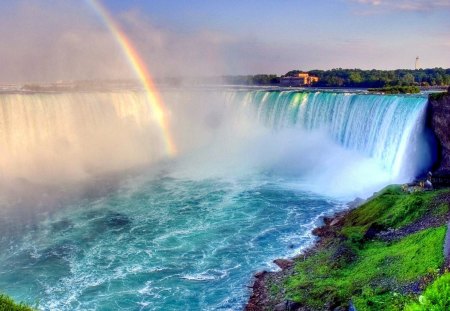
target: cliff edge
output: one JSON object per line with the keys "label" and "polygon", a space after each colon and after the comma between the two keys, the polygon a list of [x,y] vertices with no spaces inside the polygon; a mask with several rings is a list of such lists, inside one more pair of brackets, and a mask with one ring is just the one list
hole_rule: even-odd
{"label": "cliff edge", "polygon": [[331,311],[364,310],[368,311],[391,310],[450,310],[450,289],[447,282],[450,278],[450,259],[447,244],[450,239],[447,229],[450,218],[450,189],[410,192],[404,190],[399,186],[389,186],[361,206],[341,213],[332,218],[326,218],[322,227],[316,228],[313,232],[319,239],[315,246],[297,257],[279,272],[261,272],[256,274],[251,296],[244,311],[320,311]]}
{"label": "cliff edge", "polygon": [[450,289],[448,285],[450,278],[450,102],[450,87],[448,93],[430,94],[428,109],[428,125],[435,134],[438,145],[438,160],[434,167],[432,183],[437,186],[435,191],[409,191],[399,186],[389,186],[363,204],[336,215],[332,218],[325,218],[323,226],[315,229],[312,233],[319,238],[315,246],[289,261],[276,261],[282,270],[277,272],[260,272],[256,274],[250,298],[244,311],[288,310],[292,311],[335,310],[450,310]]}
{"label": "cliff edge", "polygon": [[435,172],[450,172],[450,86],[448,92],[432,95],[430,95],[429,104],[429,124],[432,130],[435,134],[439,145],[439,157]]}

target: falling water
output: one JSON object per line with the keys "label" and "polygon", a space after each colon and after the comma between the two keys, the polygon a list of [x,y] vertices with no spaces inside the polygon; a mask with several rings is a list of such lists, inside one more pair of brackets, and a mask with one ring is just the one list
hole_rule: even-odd
{"label": "falling water", "polygon": [[[138,92],[43,94],[0,94],[0,171],[4,178],[20,178],[34,181],[67,180],[83,183],[86,176],[95,176],[112,171],[119,172],[112,188],[109,178],[94,179],[95,186],[103,185],[106,191],[91,191],[57,201],[57,207],[48,212],[42,202],[49,194],[39,190],[26,214],[34,215],[28,222],[4,212],[6,205],[0,202],[0,291],[45,310],[240,310],[248,297],[253,272],[276,268],[272,262],[277,257],[295,255],[312,242],[311,229],[320,223],[320,217],[345,208],[345,202],[358,195],[370,193],[395,180],[407,181],[429,163],[421,156],[428,149],[422,146],[426,98],[410,96],[390,96],[325,92],[215,90],[189,92],[177,90],[168,90],[162,93],[173,115],[172,128],[180,151],[179,158],[162,160],[162,142],[143,95]],[[14,205],[19,212],[27,191],[20,191]],[[120,175],[121,171],[138,166],[143,168],[137,173]]]}

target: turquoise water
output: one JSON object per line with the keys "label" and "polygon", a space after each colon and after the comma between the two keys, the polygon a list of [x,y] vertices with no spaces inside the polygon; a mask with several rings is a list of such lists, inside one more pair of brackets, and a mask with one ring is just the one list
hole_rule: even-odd
{"label": "turquoise water", "polygon": [[[424,119],[424,111],[426,107],[427,98],[422,96],[394,96],[325,92],[302,92],[288,91],[276,92],[256,91],[258,92],[235,93],[231,96],[239,97],[235,101],[256,107],[258,119],[269,127],[278,129],[288,127],[294,127],[304,129],[309,132],[323,128],[335,142],[347,149],[355,150],[379,161],[387,171],[394,175],[399,175],[405,164],[405,158],[417,146],[417,132],[423,131]],[[416,139],[411,145],[411,140]]]}
{"label": "turquoise water", "polygon": [[284,255],[292,255],[295,251],[311,242],[310,230],[318,221],[318,216],[341,207],[341,202],[308,192],[291,189],[290,182],[279,177],[261,174],[234,180],[199,180],[177,179],[166,176],[133,179],[123,183],[117,190],[101,198],[82,200],[57,212],[20,237],[1,246],[9,251],[1,252],[0,288],[18,299],[30,302],[39,301],[39,307],[45,310],[235,310],[242,308],[249,293],[252,273],[262,269],[274,269],[272,260]]}
{"label": "turquoise water", "polygon": [[[20,301],[38,305],[41,310],[240,310],[248,299],[252,276],[256,271],[277,269],[272,262],[276,258],[295,255],[312,243],[311,229],[320,223],[320,216],[345,208],[345,202],[360,194],[367,194],[392,181],[413,176],[417,170],[416,151],[422,133],[426,99],[420,97],[317,93],[251,91],[232,91],[214,95],[217,101],[198,110],[198,100],[170,106],[176,112],[178,108],[191,115],[189,122],[178,119],[178,127],[174,132],[180,146],[191,146],[174,159],[157,161],[136,173],[116,173],[114,180],[103,177],[83,191],[70,195],[71,187],[59,187],[60,198],[51,198],[56,192],[39,190],[36,197],[24,190],[12,200],[3,200],[0,216],[0,290]],[[48,101],[62,100],[60,111],[70,111],[78,105],[86,105],[75,120],[70,113],[64,114],[74,126],[88,115],[93,114],[92,133],[101,125],[119,121],[124,130],[134,118],[143,124],[145,109],[139,108],[143,101],[139,94],[91,94],[85,93],[21,99],[31,114],[36,108],[46,121],[46,133],[40,133],[40,127],[22,120],[22,131],[31,137],[50,137],[55,130],[47,117]],[[115,99],[122,112],[131,100],[137,108],[127,113],[126,123],[106,103]],[[148,127],[132,128],[126,135],[138,134],[130,148],[149,140],[140,132]],[[78,142],[82,137],[71,131],[64,148]],[[121,148],[102,150],[102,162],[109,153],[113,157]],[[12,138],[3,137],[10,146],[20,150],[28,146],[15,144]],[[12,100],[8,97],[8,115],[17,115]],[[136,150],[137,163],[149,152]],[[57,130],[67,130],[64,120],[59,120]],[[83,169],[84,158],[76,163],[77,173]],[[47,144],[57,149],[60,137]],[[0,122],[7,129],[12,130],[15,124]],[[86,158],[92,167],[97,157]],[[174,99],[186,98],[185,94],[175,94]],[[24,157],[23,162],[31,166],[34,162]],[[22,205],[32,206],[32,210],[20,209]],[[96,95],[103,105],[96,106]],[[41,106],[30,108],[36,101]]]}

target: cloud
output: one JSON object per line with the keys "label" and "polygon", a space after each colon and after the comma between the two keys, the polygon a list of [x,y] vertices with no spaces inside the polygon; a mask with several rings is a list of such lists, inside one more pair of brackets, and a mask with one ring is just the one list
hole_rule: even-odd
{"label": "cloud", "polygon": [[[2,40],[0,47],[0,83],[49,82],[61,80],[104,79],[123,79],[136,78],[122,50],[106,26],[88,6],[83,6],[76,2],[50,0],[32,2],[20,0],[6,12],[0,5],[0,36]],[[115,18],[137,49],[153,75],[157,77],[172,76],[191,76],[221,74],[226,71],[224,52],[229,44],[233,44],[234,38],[224,33],[205,30],[189,33],[178,33],[170,29],[156,26],[136,9],[119,14]]]}
{"label": "cloud", "polygon": [[[411,51],[415,59],[416,54],[430,61],[430,66],[448,66],[447,47],[432,50],[428,44],[418,44],[416,35],[405,35],[393,26],[391,31],[385,32],[381,22],[367,30],[337,29],[343,25],[336,20],[332,29],[317,27],[301,34],[286,32],[282,24],[274,24],[270,32],[252,31],[244,27],[238,31],[226,27],[218,28],[212,23],[200,28],[190,27],[189,21],[174,25],[169,22],[156,22],[142,10],[137,8],[116,13],[114,17],[141,55],[154,77],[177,76],[213,76],[229,74],[284,73],[295,68],[306,70],[339,67],[370,67],[379,68],[409,66],[405,59],[405,51]],[[92,9],[78,1],[38,0],[32,2],[25,0],[16,0],[7,4],[0,2],[0,36],[2,40],[0,47],[0,83],[29,82],[93,79],[124,79],[135,78],[134,72],[114,38]],[[398,10],[425,10],[450,8],[450,3],[443,1],[398,0],[394,2],[385,0],[341,0],[349,2],[368,13]],[[436,36],[436,26],[427,25],[426,41],[431,41],[430,36]],[[439,35],[440,41],[447,42],[445,35]],[[393,24],[402,22],[398,19],[393,19]],[[384,34],[377,37],[377,31]],[[401,36],[402,40],[392,40]],[[418,24],[426,22],[418,20]]]}
{"label": "cloud", "polygon": [[193,32],[178,32],[165,28],[155,26],[148,18],[137,11],[132,10],[124,13],[117,17],[122,27],[129,36],[153,74],[159,76],[188,76],[215,75],[222,73],[226,70],[225,58],[224,54],[227,46],[235,41],[235,38],[225,33],[206,29]]}
{"label": "cloud", "polygon": [[128,65],[121,55],[109,33],[100,26],[88,8],[66,1],[49,1],[31,2],[27,1],[18,1],[8,9],[9,13],[2,10],[0,21],[0,36],[2,40],[0,47],[0,82],[20,82],[49,81],[79,79],[89,79],[102,77],[118,77],[122,75],[128,76],[132,75]]}
{"label": "cloud", "polygon": [[[424,12],[445,9],[450,9],[450,0],[394,0],[350,0],[362,5],[370,6],[377,11],[395,10],[406,11]],[[362,11],[367,12],[368,11]]]}
{"label": "cloud", "polygon": [[[106,26],[89,6],[81,6],[75,2],[51,0],[30,2],[23,0],[19,0],[16,5],[1,13],[0,17],[0,34],[2,41],[0,48],[0,83],[16,83],[67,80],[100,79],[123,79],[136,78],[123,52]],[[206,28],[195,30],[182,30],[162,24],[156,24],[140,10],[133,9],[118,13],[114,17],[136,48],[154,77],[181,77],[215,76],[231,74],[272,73],[282,74],[297,66],[307,68],[308,61],[319,62],[316,55],[308,54],[308,41],[294,44],[280,41],[274,44],[275,38],[269,38],[263,35],[246,33],[238,34],[221,30]]]}

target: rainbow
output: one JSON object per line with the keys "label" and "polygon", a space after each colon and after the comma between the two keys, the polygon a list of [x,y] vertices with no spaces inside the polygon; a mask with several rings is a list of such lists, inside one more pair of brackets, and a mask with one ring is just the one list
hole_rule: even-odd
{"label": "rainbow", "polygon": [[167,118],[167,112],[163,102],[156,88],[152,78],[139,54],[129,39],[119,26],[113,19],[106,9],[101,4],[98,0],[86,0],[88,4],[92,7],[97,14],[104,22],[107,27],[118,43],[132,68],[135,73],[141,82],[145,90],[148,103],[150,104],[154,114],[154,116],[160,127],[163,137],[167,154],[170,156],[176,155],[177,149],[171,134],[169,124]]}

